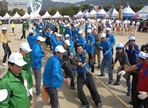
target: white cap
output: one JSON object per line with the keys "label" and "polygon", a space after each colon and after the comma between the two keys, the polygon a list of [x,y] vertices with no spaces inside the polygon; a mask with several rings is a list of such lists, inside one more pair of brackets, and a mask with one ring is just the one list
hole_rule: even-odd
{"label": "white cap", "polygon": [[68,33],[67,35],[66,33],[65,38],[69,38],[70,37]]}
{"label": "white cap", "polygon": [[59,33],[55,32],[53,33],[56,35]]}
{"label": "white cap", "polygon": [[55,35],[58,37],[62,37],[62,35],[60,34]]}
{"label": "white cap", "polygon": [[39,30],[39,32],[42,32],[42,30]]}
{"label": "white cap", "polygon": [[106,32],[107,30],[110,31],[112,29],[108,27],[106,28]]}
{"label": "white cap", "polygon": [[116,48],[124,48],[124,45],[122,43],[118,43]]}
{"label": "white cap", "polygon": [[33,33],[34,32],[31,28],[29,31],[29,33]]}
{"label": "white cap", "polygon": [[70,27],[70,24],[67,24],[66,27]]}
{"label": "white cap", "polygon": [[55,53],[56,52],[64,53],[66,51],[63,47],[62,45],[58,45],[55,49]]}
{"label": "white cap", "polygon": [[88,28],[87,33],[91,33],[92,31],[93,30],[89,29]]}
{"label": "white cap", "polygon": [[[140,51],[140,53],[139,54],[135,54],[137,58],[140,58],[144,59],[148,58],[147,54],[144,52]],[[146,58],[146,56],[147,56],[147,57]]]}
{"label": "white cap", "polygon": [[131,41],[136,39],[135,38],[134,36],[130,36],[129,40]]}
{"label": "white cap", "polygon": [[21,50],[22,50],[26,53],[30,53],[32,50],[29,45],[28,42],[23,42],[20,46]]}
{"label": "white cap", "polygon": [[82,33],[81,29],[78,33],[78,34],[82,34]]}
{"label": "white cap", "polygon": [[23,58],[22,54],[18,52],[13,52],[15,53],[12,53],[9,57],[8,61],[15,64],[19,66],[25,66],[23,65],[27,64],[23,59]]}
{"label": "white cap", "polygon": [[105,33],[101,33],[100,36],[102,38],[106,37],[106,34]]}
{"label": "white cap", "polygon": [[5,30],[7,31],[7,29],[8,28],[4,27],[3,26],[2,31]]}
{"label": "white cap", "polygon": [[44,42],[45,40],[46,39],[41,36],[38,36],[37,39],[39,41]]}
{"label": "white cap", "polygon": [[69,47],[70,45],[70,41],[69,40],[65,40],[64,43],[68,45]]}

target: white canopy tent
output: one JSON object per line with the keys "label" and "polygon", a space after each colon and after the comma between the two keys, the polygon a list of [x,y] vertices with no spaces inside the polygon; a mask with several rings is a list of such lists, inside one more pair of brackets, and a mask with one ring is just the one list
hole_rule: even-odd
{"label": "white canopy tent", "polygon": [[96,13],[98,13],[93,9],[92,9],[89,14],[89,17],[92,18],[96,17]]}
{"label": "white canopy tent", "polygon": [[64,17],[57,11],[58,12],[54,13],[56,14],[51,17],[56,19],[57,17],[57,19],[62,18]]}
{"label": "white canopy tent", "polygon": [[123,10],[123,18],[132,18],[135,13],[131,8],[127,2],[127,4],[126,6]]}
{"label": "white canopy tent", "polygon": [[52,17],[48,12],[47,10],[46,13],[41,17],[44,18],[51,18]]}
{"label": "white canopy tent", "polygon": [[17,20],[21,18],[21,17],[16,11],[15,15],[10,18],[10,20]]}
{"label": "white canopy tent", "polygon": [[[118,18],[118,16],[119,12],[114,8],[112,13],[111,18]],[[111,13],[111,8],[107,13],[106,17],[109,18]]]}
{"label": "white canopy tent", "polygon": [[30,19],[32,17],[27,13],[29,12],[25,12],[25,14],[20,18],[23,19]]}
{"label": "white canopy tent", "polygon": [[0,16],[0,20],[2,20],[2,16]]}
{"label": "white canopy tent", "polygon": [[40,15],[36,13],[34,14],[35,13],[30,13],[30,17],[31,16],[30,20],[39,19],[42,17]]}
{"label": "white canopy tent", "polygon": [[148,19],[148,2],[147,5],[146,5],[140,10],[135,14],[134,13],[134,18],[137,19]]}
{"label": "white canopy tent", "polygon": [[83,15],[83,17],[88,18],[90,14],[87,10]]}
{"label": "white canopy tent", "polygon": [[96,15],[98,19],[99,18],[106,17],[106,12],[103,8],[102,6],[101,9],[100,8]]}
{"label": "white canopy tent", "polygon": [[77,18],[81,18],[83,16],[83,12],[81,10],[73,17]]}
{"label": "white canopy tent", "polygon": [[4,20],[9,20],[11,17],[7,12],[2,18]]}

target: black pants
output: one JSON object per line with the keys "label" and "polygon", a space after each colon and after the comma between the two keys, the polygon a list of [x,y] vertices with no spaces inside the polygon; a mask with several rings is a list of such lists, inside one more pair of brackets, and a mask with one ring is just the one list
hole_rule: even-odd
{"label": "black pants", "polygon": [[48,93],[48,94],[50,98],[50,100],[51,108],[58,108],[59,103],[58,100],[58,92],[56,88],[53,88],[47,87],[45,88]]}
{"label": "black pants", "polygon": [[14,33],[14,28],[12,28],[12,33]]}
{"label": "black pants", "polygon": [[4,53],[3,62],[4,63],[5,63],[7,58],[8,56],[8,59],[11,54],[11,50],[8,44],[3,44]]}
{"label": "black pants", "polygon": [[73,65],[72,65],[69,63],[65,63],[62,67],[65,72],[66,75],[71,78],[71,82],[70,86],[75,86],[74,81],[76,73],[75,70],[76,70]]}
{"label": "black pants", "polygon": [[21,39],[24,39],[22,38],[26,39],[26,31],[22,31],[22,35]]}
{"label": "black pants", "polygon": [[47,37],[45,43],[50,46],[51,51],[52,49],[52,47],[50,41],[50,37]]}
{"label": "black pants", "polygon": [[93,58],[93,54],[89,54],[89,64],[91,68],[91,72],[94,73],[94,67]]}
{"label": "black pants", "polygon": [[148,96],[146,99],[142,100],[138,98],[139,93],[136,91],[135,92],[132,99],[133,104],[133,108],[142,108],[141,105],[141,104],[145,107],[143,108],[148,108]]}
{"label": "black pants", "polygon": [[83,105],[89,105],[89,104],[84,93],[83,88],[84,83],[88,88],[91,94],[91,96],[93,100],[96,104],[97,105],[101,102],[100,97],[98,93],[95,85],[91,74],[89,73],[86,74],[86,77],[88,78],[84,79],[84,75],[85,74],[81,73],[78,72],[77,80],[77,84],[78,96],[80,100]]}

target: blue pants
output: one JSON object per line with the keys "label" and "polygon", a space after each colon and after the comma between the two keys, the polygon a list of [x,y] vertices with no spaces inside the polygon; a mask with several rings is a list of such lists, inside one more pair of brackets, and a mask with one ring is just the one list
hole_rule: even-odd
{"label": "blue pants", "polygon": [[112,57],[108,57],[110,58],[103,58],[101,64],[101,69],[100,67],[101,71],[101,75],[104,75],[104,70],[107,66],[109,80],[113,80],[113,76],[112,65]]}

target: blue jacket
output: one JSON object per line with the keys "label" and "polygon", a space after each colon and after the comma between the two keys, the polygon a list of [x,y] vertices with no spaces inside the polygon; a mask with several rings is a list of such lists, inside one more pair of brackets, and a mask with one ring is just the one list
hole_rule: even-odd
{"label": "blue jacket", "polygon": [[132,65],[137,63],[136,56],[135,54],[139,54],[140,51],[138,45],[136,44],[134,44],[134,50],[132,49],[132,45],[130,44],[128,45],[129,49],[127,50],[128,49],[125,50],[127,53],[130,64]]}
{"label": "blue jacket", "polygon": [[37,35],[35,36],[28,35],[27,38],[27,40],[31,49],[33,48],[33,47],[37,42],[37,38],[38,36]]}
{"label": "blue jacket", "polygon": [[37,43],[33,46],[31,54],[31,67],[34,69],[41,69],[42,67],[42,59],[44,56],[44,52],[43,54],[41,46]]}
{"label": "blue jacket", "polygon": [[55,55],[51,57],[47,60],[43,75],[43,85],[48,87],[55,88],[60,88],[62,84],[63,80],[64,82],[64,77],[62,75],[61,61],[59,57],[55,54]]}
{"label": "blue jacket", "polygon": [[[93,54],[94,52],[95,39],[93,35],[89,36],[88,37],[88,38],[86,42],[85,48],[87,53],[89,54]],[[91,45],[87,42],[90,41]]]}
{"label": "blue jacket", "polygon": [[66,28],[64,34],[64,35],[69,34],[70,38],[71,41],[72,39],[72,29],[70,28]]}
{"label": "blue jacket", "polygon": [[73,55],[74,57],[75,53],[74,48],[74,43],[71,39],[70,41],[70,45],[69,48]]}
{"label": "blue jacket", "polygon": [[50,33],[48,32],[44,32],[44,36],[43,34],[44,37],[49,37],[50,35]]}
{"label": "blue jacket", "polygon": [[107,33],[106,38],[110,43],[112,49],[113,47],[116,43],[116,41],[114,35],[110,34],[108,34]]}
{"label": "blue jacket", "polygon": [[58,39],[54,38],[52,44],[53,48],[53,52],[55,52],[55,50],[56,46],[61,45],[63,44],[61,40],[56,40]]}
{"label": "blue jacket", "polygon": [[79,36],[78,38],[78,42],[77,40],[75,44],[78,45],[78,44],[82,45],[83,49],[85,45],[85,40],[83,36]]}
{"label": "blue jacket", "polygon": [[[107,40],[103,41],[102,43],[102,40],[98,46],[99,50],[101,46],[103,48],[102,53],[103,51],[103,57],[106,59],[112,56],[111,48],[110,44],[111,43]],[[107,52],[108,52],[108,54],[104,54]]]}

